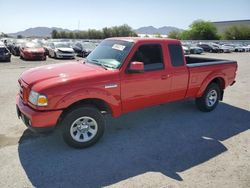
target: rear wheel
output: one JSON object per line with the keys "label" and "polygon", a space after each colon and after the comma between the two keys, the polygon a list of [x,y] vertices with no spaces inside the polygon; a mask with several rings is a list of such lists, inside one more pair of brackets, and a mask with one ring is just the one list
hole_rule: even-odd
{"label": "rear wheel", "polygon": [[199,110],[203,111],[204,112],[209,112],[215,109],[218,104],[220,98],[221,92],[220,88],[219,88],[218,84],[214,83],[211,83],[206,89],[204,93],[201,97],[197,98],[196,99],[196,104]]}
{"label": "rear wheel", "polygon": [[104,118],[100,111],[94,107],[90,106],[82,106],[84,107],[79,107],[75,109],[68,112],[63,120],[62,125],[63,123],[63,136],[64,140],[69,146],[77,148],[85,148],[90,146],[96,143],[102,136],[104,132],[105,122]]}

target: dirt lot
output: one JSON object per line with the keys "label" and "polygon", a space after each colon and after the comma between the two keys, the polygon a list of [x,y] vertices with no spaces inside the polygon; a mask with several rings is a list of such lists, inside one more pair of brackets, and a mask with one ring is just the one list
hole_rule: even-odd
{"label": "dirt lot", "polygon": [[250,187],[250,74],[250,53],[233,53],[231,54],[207,54],[201,56],[216,57],[237,60],[239,65],[237,79],[237,83],[225,91],[225,97],[216,110],[210,113],[203,113],[197,110],[193,100],[173,103],[154,107],[127,114],[115,119],[107,117],[108,125],[104,136],[99,143],[90,148],[82,150],[73,149],[65,145],[59,133],[55,132],[48,135],[34,135],[27,130],[21,121],[17,119],[15,107],[15,96],[17,92],[17,79],[22,72],[29,68],[50,63],[61,63],[61,61],[49,59],[45,62],[25,62],[16,57],[12,58],[12,63],[0,63],[0,168],[0,187],[101,187],[105,186],[116,187],[220,187]]}

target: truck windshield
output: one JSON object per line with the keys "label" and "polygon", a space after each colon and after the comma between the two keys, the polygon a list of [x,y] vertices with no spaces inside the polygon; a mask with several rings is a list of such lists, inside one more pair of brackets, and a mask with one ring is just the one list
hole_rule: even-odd
{"label": "truck windshield", "polygon": [[95,50],[90,53],[87,57],[87,62],[90,63],[97,64],[102,66],[108,68],[118,69],[120,67],[127,56],[134,43],[132,42],[120,40],[105,40],[99,44],[95,49]]}

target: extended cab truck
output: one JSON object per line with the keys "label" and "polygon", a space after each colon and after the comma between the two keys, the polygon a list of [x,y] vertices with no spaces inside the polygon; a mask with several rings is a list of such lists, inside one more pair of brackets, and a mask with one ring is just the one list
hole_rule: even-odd
{"label": "extended cab truck", "polygon": [[217,105],[219,100],[222,100],[224,89],[235,82],[237,66],[237,62],[226,60],[210,59],[184,56],[181,44],[178,40],[162,39],[128,38],[111,38],[105,40],[82,62],[75,62],[49,65],[31,69],[25,72],[21,75],[19,80],[20,90],[16,99],[18,115],[30,129],[37,130],[42,130],[57,127],[61,127],[64,141],[71,146],[78,148],[82,148],[87,147],[97,142],[103,134],[105,125],[104,114],[109,113],[114,117],[118,117],[122,114],[146,107],[183,99],[188,98],[195,98],[197,107],[202,111],[207,112],[212,111]]}

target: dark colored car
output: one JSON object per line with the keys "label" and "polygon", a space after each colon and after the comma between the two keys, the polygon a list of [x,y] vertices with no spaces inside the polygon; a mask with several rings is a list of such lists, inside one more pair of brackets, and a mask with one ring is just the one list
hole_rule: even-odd
{"label": "dark colored car", "polygon": [[96,44],[91,42],[77,42],[73,47],[74,50],[77,55],[77,56],[84,57],[88,56],[95,48],[96,46]]}
{"label": "dark colored car", "polygon": [[27,60],[46,60],[46,56],[44,48],[39,44],[38,43],[28,42],[29,43],[25,43],[21,45],[20,50],[20,58]]}
{"label": "dark colored car", "polygon": [[9,62],[11,61],[11,53],[10,52],[5,45],[1,44],[0,45],[0,62],[4,61]]}
{"label": "dark colored car", "polygon": [[208,44],[198,44],[197,46],[202,48],[205,52],[209,52],[218,53],[220,52],[220,49],[218,47]]}
{"label": "dark colored car", "polygon": [[18,40],[18,39],[15,41],[11,44],[10,44],[8,48],[9,48],[10,52],[15,56],[20,56],[20,46],[26,41],[22,39]]}

